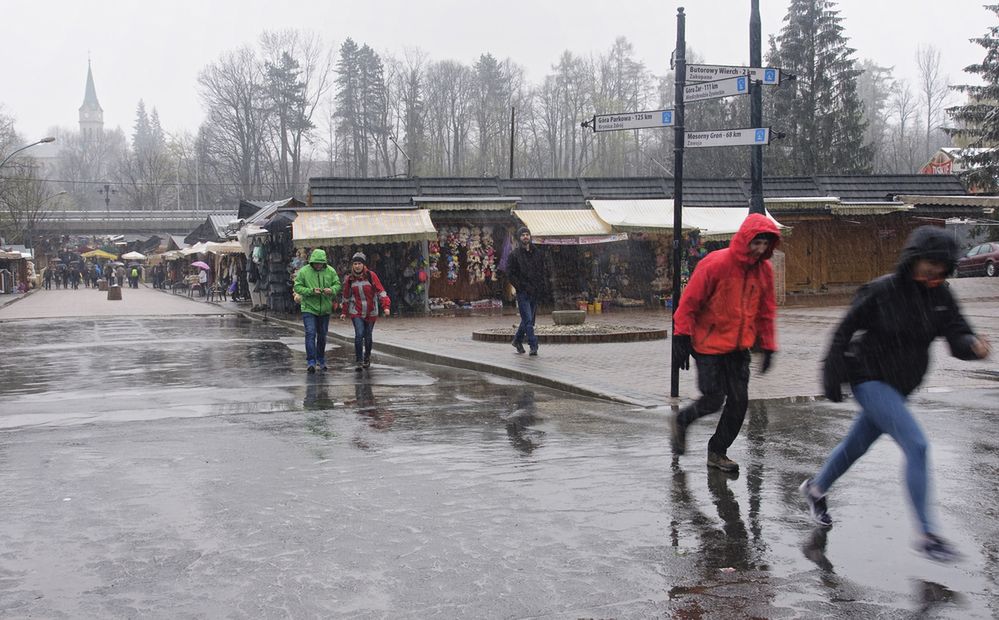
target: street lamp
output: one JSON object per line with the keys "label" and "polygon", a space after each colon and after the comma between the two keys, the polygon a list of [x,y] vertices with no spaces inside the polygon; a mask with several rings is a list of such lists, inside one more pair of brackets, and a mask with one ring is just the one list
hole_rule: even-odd
{"label": "street lamp", "polygon": [[54,142],[57,138],[49,136],[41,139],[33,143],[24,146],[17,149],[12,152],[0,162],[0,168],[10,160],[13,156],[19,152],[39,144],[48,143]]}

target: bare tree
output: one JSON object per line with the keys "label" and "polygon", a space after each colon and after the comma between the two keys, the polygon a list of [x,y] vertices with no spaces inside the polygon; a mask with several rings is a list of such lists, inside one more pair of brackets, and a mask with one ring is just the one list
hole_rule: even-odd
{"label": "bare tree", "polygon": [[892,172],[899,173],[914,173],[917,166],[919,145],[919,141],[916,135],[916,120],[919,112],[918,103],[909,86],[904,80],[899,80],[894,85],[892,92],[891,106],[893,129],[891,140],[891,150]]}
{"label": "bare tree", "polygon": [[263,171],[267,104],[261,67],[254,51],[247,46],[237,50],[226,52],[215,62],[207,66],[199,76],[200,95],[207,112],[207,118],[203,126],[206,130],[205,136],[212,138],[204,144],[213,165],[226,169],[228,178],[238,183],[239,189],[236,195],[257,196],[263,193]]}
{"label": "bare tree", "polygon": [[917,47],[916,59],[919,72],[919,92],[925,114],[924,158],[929,158],[937,147],[933,140],[934,134],[939,130],[944,118],[944,111],[948,104],[948,96],[950,92],[949,80],[942,72],[940,65],[941,55],[939,49],[931,45]]}
{"label": "bare tree", "polygon": [[0,228],[6,241],[17,243],[28,243],[38,225],[46,220],[64,192],[55,192],[49,183],[37,177],[38,166],[29,158],[25,158],[16,164],[17,177],[6,179],[0,192]]}

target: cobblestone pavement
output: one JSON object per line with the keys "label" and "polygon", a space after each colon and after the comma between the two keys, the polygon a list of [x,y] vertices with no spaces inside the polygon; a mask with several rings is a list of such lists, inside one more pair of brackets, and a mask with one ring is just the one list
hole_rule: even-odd
{"label": "cobblestone pavement", "polygon": [[[669,403],[669,340],[619,343],[541,345],[538,357],[517,355],[509,344],[473,341],[472,331],[516,325],[517,316],[488,317],[389,319],[378,321],[374,334],[376,352],[390,344],[394,350],[404,349],[429,355],[429,361],[442,360],[520,378],[529,378],[573,391],[577,388],[615,400],[649,407]],[[781,308],[778,321],[780,350],[774,368],[766,375],[755,375],[749,384],[751,399],[814,396],[821,392],[817,373],[831,332],[847,308],[837,307]],[[951,282],[973,327],[999,345],[999,278],[957,279]],[[952,359],[943,341],[934,344],[933,361],[923,389],[995,386],[994,360],[983,364]],[[657,328],[670,327],[667,312],[624,311],[586,317],[588,322],[622,324]],[[696,396],[696,371],[680,372],[680,400]],[[352,338],[353,331],[349,324],[332,321],[330,330],[344,338]],[[550,316],[541,316],[539,322],[550,323]]]}

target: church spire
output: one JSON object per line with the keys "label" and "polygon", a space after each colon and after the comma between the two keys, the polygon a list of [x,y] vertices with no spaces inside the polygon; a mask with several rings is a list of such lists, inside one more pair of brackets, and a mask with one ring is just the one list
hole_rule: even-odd
{"label": "church spire", "polygon": [[90,60],[88,56],[88,68],[84,101],[79,110],[79,121],[81,134],[87,138],[94,138],[101,134],[103,130],[103,111],[97,98]]}

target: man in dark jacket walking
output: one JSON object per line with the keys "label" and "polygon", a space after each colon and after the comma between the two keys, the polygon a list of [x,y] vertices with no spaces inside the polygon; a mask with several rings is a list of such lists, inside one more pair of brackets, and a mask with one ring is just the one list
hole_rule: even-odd
{"label": "man in dark jacket walking", "polygon": [[542,252],[533,244],[530,230],[526,227],[522,227],[517,230],[516,236],[518,244],[509,257],[508,279],[516,290],[516,298],[521,320],[512,343],[518,354],[523,354],[525,350],[523,344],[526,337],[530,350],[530,356],[538,355],[538,341],[534,329],[539,302],[544,296],[547,289],[547,278]]}
{"label": "man in dark jacket walking", "polygon": [[823,367],[823,384],[825,396],[836,403],[843,399],[841,384],[848,381],[861,408],[848,434],[829,456],[819,473],[803,482],[800,489],[808,504],[813,520],[825,528],[833,522],[827,510],[825,493],[882,434],[888,434],[898,443],[906,458],[906,486],[923,535],[916,548],[932,560],[945,561],[956,559],[958,554],[949,543],[939,537],[928,506],[927,441],[918,423],[906,406],[907,397],[921,382],[929,364],[929,346],[938,335],[945,337],[954,356],[963,360],[983,359],[990,354],[990,343],[972,332],[944,280],[955,268],[958,248],[952,237],[941,228],[926,226],[914,230],[903,249],[896,272],[873,280],[859,289],[849,310],[835,331]]}
{"label": "man in dark jacket walking", "polygon": [[689,358],[692,353],[697,366],[698,386],[703,396],[671,418],[672,449],[675,454],[685,454],[686,428],[697,419],[723,409],[715,432],[708,442],[707,465],[729,473],[736,471],[739,464],[727,457],[727,451],[739,433],[748,407],[748,392],[750,349],[757,345],[764,353],[760,374],[767,372],[777,349],[775,324],[776,308],[773,269],[769,260],[780,241],[779,231],[772,219],[760,214],[750,214],[733,237],[728,248],[711,252],[696,266],[674,315],[673,363],[684,369],[689,369]]}

